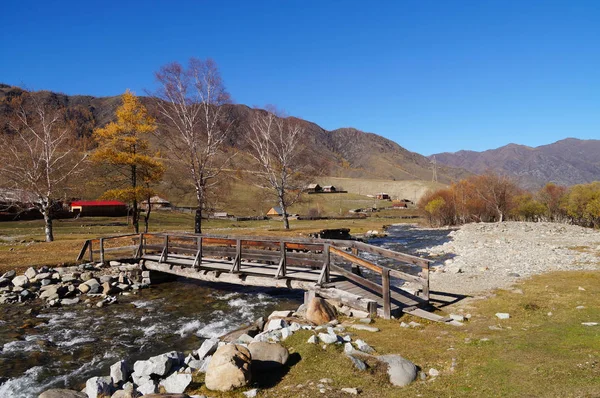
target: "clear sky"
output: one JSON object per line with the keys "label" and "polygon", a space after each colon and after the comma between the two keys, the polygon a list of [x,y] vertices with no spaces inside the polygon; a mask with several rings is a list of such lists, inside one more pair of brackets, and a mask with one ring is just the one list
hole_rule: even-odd
{"label": "clear sky", "polygon": [[408,149],[425,154],[464,149],[485,150],[513,142],[533,146],[545,144],[568,137],[600,139],[600,0],[429,1],[425,0],[366,1],[297,1],[293,0],[253,1],[103,1],[1,0],[0,5],[0,82],[68,93],[100,96],[117,95],[129,88],[140,94],[155,88],[153,72],[170,61],[185,62],[190,56],[215,59],[234,101],[256,107],[272,103],[292,115],[310,120],[329,130],[341,127],[353,127],[388,137]]}

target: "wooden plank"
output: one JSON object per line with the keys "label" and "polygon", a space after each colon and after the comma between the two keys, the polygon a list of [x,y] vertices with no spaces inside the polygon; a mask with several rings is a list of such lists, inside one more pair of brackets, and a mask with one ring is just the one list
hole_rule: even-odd
{"label": "wooden plank", "polygon": [[330,247],[330,252],[345,259],[354,263],[360,265],[373,271],[377,273],[381,274],[382,267],[379,266],[361,258],[345,252],[339,249],[334,247]]}
{"label": "wooden plank", "polygon": [[332,264],[331,269],[337,273],[358,284],[381,294],[381,286],[367,279],[358,276],[342,268]]}
{"label": "wooden plank", "polygon": [[385,257],[395,259],[407,263],[419,266],[423,268],[425,267],[429,267],[429,265],[432,261],[427,259],[402,253],[367,244],[360,242],[353,242],[352,247],[374,254],[377,254]]}
{"label": "wooden plank", "polygon": [[417,283],[418,284],[423,285],[427,280],[423,278],[417,276],[411,275],[407,273],[393,269],[389,269],[390,275],[397,278],[408,281]]}

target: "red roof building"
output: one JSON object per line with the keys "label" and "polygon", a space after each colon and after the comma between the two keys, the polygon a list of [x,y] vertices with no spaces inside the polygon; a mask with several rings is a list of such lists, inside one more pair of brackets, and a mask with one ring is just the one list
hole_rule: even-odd
{"label": "red roof building", "polygon": [[114,200],[91,200],[89,201],[73,201],[70,205],[70,211],[76,213],[80,213],[81,216],[105,216],[109,217],[114,216],[127,216],[127,204]]}

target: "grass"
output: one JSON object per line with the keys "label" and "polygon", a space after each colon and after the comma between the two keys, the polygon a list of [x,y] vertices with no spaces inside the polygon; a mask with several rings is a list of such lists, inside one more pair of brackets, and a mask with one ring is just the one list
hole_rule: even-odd
{"label": "grass", "polygon": [[[260,391],[260,397],[311,397],[316,396],[339,397],[347,396],[339,391],[345,387],[358,387],[364,397],[600,397],[600,326],[590,327],[580,324],[591,321],[600,322],[600,272],[556,272],[534,277],[519,284],[520,294],[513,290],[499,290],[493,297],[483,300],[471,300],[456,304],[450,310],[456,313],[471,313],[471,320],[461,328],[430,322],[407,316],[400,320],[407,322],[413,320],[422,324],[419,328],[401,328],[398,320],[376,320],[375,325],[382,330],[378,333],[352,332],[354,338],[364,339],[381,354],[395,353],[411,360],[426,372],[431,368],[439,369],[440,375],[434,379],[418,380],[407,387],[397,388],[389,384],[384,370],[380,367],[364,372],[355,371],[339,346],[325,348],[305,343],[311,332],[298,332],[283,343],[301,360],[277,376],[281,380],[272,387]],[[202,393],[217,397],[240,396],[240,392],[221,394],[205,390],[199,377],[192,393]],[[321,395],[317,386],[321,378],[331,378],[333,389]],[[511,317],[507,320],[500,320],[495,317],[496,312],[509,312]],[[491,330],[489,326],[499,326],[500,330]],[[585,309],[575,310],[578,305],[584,305]]]}
{"label": "grass", "polygon": [[[0,222],[0,273],[9,269],[23,270],[28,267],[45,265],[56,266],[73,263],[83,243],[87,239],[132,232],[132,227],[127,225],[126,217],[115,218],[90,217],[77,219],[56,220],[54,224],[55,242],[44,243],[43,220]],[[350,228],[352,234],[360,234],[370,230],[382,230],[384,225],[413,221],[397,218],[382,218],[375,216],[364,219],[340,220],[290,220],[291,229],[286,231],[280,220],[266,220],[237,222],[229,220],[203,220],[203,231],[207,233],[230,235],[283,236],[293,237],[306,236],[310,233],[329,228]],[[150,231],[180,231],[193,232],[194,215],[185,213],[156,211],[151,215]],[[403,211],[393,211],[400,215],[408,214]]]}

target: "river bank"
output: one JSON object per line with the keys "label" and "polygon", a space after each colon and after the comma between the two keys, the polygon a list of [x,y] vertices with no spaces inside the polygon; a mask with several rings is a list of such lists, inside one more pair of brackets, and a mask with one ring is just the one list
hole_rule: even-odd
{"label": "river bank", "polygon": [[501,223],[476,223],[464,225],[457,229],[442,229],[447,232],[448,241],[418,250],[423,254],[440,258],[440,264],[431,275],[431,290],[436,291],[474,295],[484,295],[497,288],[508,288],[516,282],[525,278],[551,271],[594,270],[600,269],[600,231],[572,225],[554,223],[514,222],[510,221]]}

